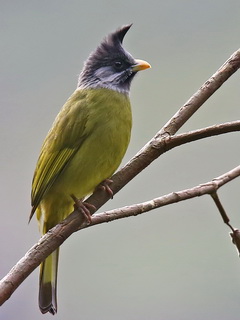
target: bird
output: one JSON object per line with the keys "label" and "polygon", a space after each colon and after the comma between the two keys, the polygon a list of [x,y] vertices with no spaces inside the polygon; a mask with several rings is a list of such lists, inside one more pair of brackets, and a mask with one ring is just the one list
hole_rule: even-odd
{"label": "bird", "polygon": [[[69,215],[76,199],[82,199],[94,192],[98,185],[109,179],[119,166],[129,144],[132,125],[132,114],[129,96],[130,86],[133,79],[138,72],[151,67],[149,63],[143,60],[136,59],[124,49],[122,43],[125,35],[133,24],[129,24],[121,27],[107,35],[85,61],[78,79],[77,88],[62,107],[43,143],[33,176],[31,198],[31,204],[32,208],[29,221],[36,211],[40,231],[43,235]],[[40,264],[39,289],[39,307],[41,312],[55,314],[57,310],[57,274],[59,251],[59,247]]]}

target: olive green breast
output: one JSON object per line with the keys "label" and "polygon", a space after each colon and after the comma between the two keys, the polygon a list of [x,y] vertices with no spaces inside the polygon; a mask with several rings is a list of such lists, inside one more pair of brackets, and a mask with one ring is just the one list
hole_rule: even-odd
{"label": "olive green breast", "polygon": [[41,202],[45,203],[50,202],[54,205],[55,200],[60,197],[65,198],[69,201],[70,193],[80,198],[92,192],[99,183],[113,174],[120,164],[128,146],[130,138],[132,123],[132,117],[129,97],[123,94],[107,89],[85,89],[83,90],[76,90],[63,107],[57,117],[44,142],[34,175],[32,191],[32,203],[34,212]]}
{"label": "olive green breast", "polygon": [[[132,124],[132,119],[130,103],[128,97],[115,91],[104,89],[92,90],[87,91],[87,105],[89,106],[88,115],[88,119],[85,125],[85,137],[80,147],[71,161],[63,174],[61,184],[69,185],[69,192],[75,193],[77,197],[82,197],[92,192],[97,185],[105,179],[109,177],[113,174],[120,164],[129,144]],[[67,181],[71,175],[75,177],[71,179],[71,183]]]}

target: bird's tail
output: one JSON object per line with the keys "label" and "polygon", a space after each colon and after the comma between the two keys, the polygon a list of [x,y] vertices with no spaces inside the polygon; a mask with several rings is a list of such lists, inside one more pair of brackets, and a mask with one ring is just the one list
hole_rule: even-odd
{"label": "bird's tail", "polygon": [[40,267],[39,290],[39,307],[41,311],[43,314],[49,312],[54,315],[57,311],[57,299],[56,295],[57,289],[57,272],[58,266],[59,248],[56,250],[46,258],[44,262],[43,261]]}

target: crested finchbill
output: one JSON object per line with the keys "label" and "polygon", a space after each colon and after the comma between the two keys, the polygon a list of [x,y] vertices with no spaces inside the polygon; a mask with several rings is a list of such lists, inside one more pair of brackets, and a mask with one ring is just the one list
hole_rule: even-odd
{"label": "crested finchbill", "polygon": [[[132,25],[126,25],[109,34],[89,56],[85,62],[79,77],[77,88],[62,107],[43,143],[33,177],[31,199],[32,209],[30,219],[36,213],[41,233],[44,234],[69,215],[76,199],[82,199],[93,192],[96,187],[110,177],[116,170],[120,164],[129,144],[132,124],[132,116],[129,93],[132,80],[139,71],[150,68],[150,64],[144,60],[134,59],[132,55],[123,48],[122,43],[124,36]],[[59,248],[47,257],[40,267],[39,292],[39,307],[42,313],[56,314],[57,310],[57,272]],[[79,208],[90,222],[91,218],[87,210],[82,202]]]}

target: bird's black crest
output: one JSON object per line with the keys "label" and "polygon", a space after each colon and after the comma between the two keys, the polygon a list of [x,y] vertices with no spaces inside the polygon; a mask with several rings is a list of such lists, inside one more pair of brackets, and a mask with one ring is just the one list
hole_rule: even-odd
{"label": "bird's black crest", "polygon": [[117,56],[125,55],[128,53],[123,49],[122,44],[122,42],[125,35],[132,25],[133,24],[129,24],[124,26],[109,34],[105,37],[99,45],[90,55],[85,63],[84,70],[83,68],[83,72],[87,78],[92,71],[92,70],[96,70],[100,65],[104,65],[105,61],[109,61],[110,56],[111,57],[113,58]]}
{"label": "bird's black crest", "polygon": [[114,61],[117,60],[125,61],[126,65],[133,65],[135,62],[133,57],[122,47],[122,43],[125,35],[132,25],[133,24],[129,24],[121,27],[115,31],[107,35],[101,42],[94,51],[93,51],[85,62],[84,67],[79,77],[78,86],[83,85],[81,86],[91,85],[97,81],[99,81],[98,77],[95,76],[95,72],[101,68],[114,65]]}
{"label": "bird's black crest", "polygon": [[132,25],[133,24],[128,24],[130,25],[126,25],[118,29],[114,32],[108,35],[105,39],[105,40],[110,41],[113,43],[117,43],[117,42],[121,44],[122,44],[123,39],[126,34]]}
{"label": "bird's black crest", "polygon": [[109,34],[105,37],[97,48],[95,52],[93,52],[94,58],[98,57],[102,56],[100,57],[108,56],[121,51],[123,50],[122,46],[122,42],[125,35],[132,25],[133,24],[129,24],[129,25],[124,26]]}

